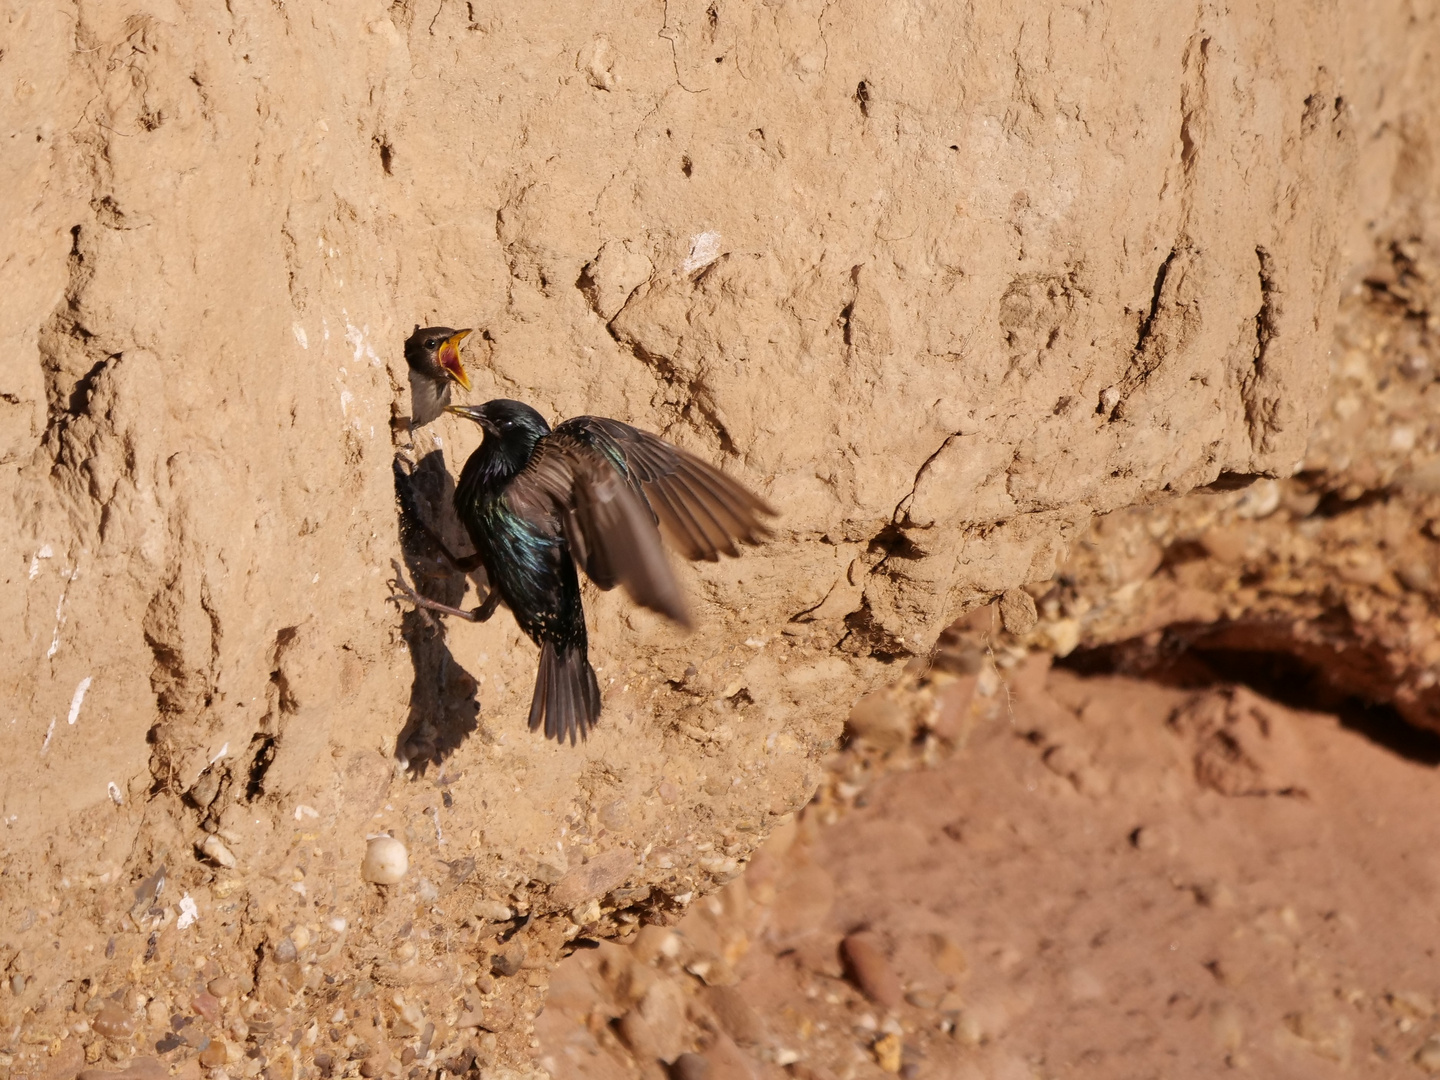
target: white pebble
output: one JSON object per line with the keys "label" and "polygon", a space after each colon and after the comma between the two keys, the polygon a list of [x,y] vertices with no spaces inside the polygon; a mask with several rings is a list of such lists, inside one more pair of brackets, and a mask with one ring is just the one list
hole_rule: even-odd
{"label": "white pebble", "polygon": [[236,858],[216,834],[208,834],[200,846],[201,853],[221,866],[228,868],[235,868],[237,864]]}
{"label": "white pebble", "polygon": [[176,924],[177,929],[183,930],[196,921],[199,917],[198,904],[187,892],[179,902],[179,912]]}
{"label": "white pebble", "polygon": [[365,857],[362,863],[362,877],[369,882],[387,885],[396,884],[402,880],[408,869],[408,855],[403,843],[391,836],[378,836],[369,840]]}
{"label": "white pebble", "polygon": [[507,922],[515,916],[512,908],[500,902],[491,900],[481,900],[475,905],[474,912],[477,917],[485,921],[494,923]]}

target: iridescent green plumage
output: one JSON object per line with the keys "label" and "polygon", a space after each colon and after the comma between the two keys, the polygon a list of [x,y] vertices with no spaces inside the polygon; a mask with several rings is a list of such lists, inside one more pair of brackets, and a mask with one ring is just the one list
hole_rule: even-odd
{"label": "iridescent green plumage", "polygon": [[[742,485],[685,451],[621,422],[595,417],[576,417],[551,430],[541,415],[523,403],[501,399],[474,407],[451,406],[451,411],[475,420],[485,431],[484,441],[465,464],[455,493],[455,506],[484,564],[493,590],[509,606],[522,630],[542,648],[529,725],[558,740],[584,738],[600,717],[600,692],[587,656],[588,647],[577,565],[603,590],[623,583],[634,601],[688,625],[684,603],[659,541],[662,531],[689,559],[717,559],[720,553],[739,554],[734,542],[757,543],[768,532],[760,517],[774,512]],[[486,619],[496,602],[493,596],[472,617]]]}

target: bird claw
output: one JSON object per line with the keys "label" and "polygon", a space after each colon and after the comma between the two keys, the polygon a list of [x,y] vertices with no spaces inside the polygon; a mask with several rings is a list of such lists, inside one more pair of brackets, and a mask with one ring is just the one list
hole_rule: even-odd
{"label": "bird claw", "polygon": [[394,591],[386,598],[387,602],[395,602],[398,608],[402,599],[410,602],[412,609],[418,613],[426,624],[433,629],[439,629],[439,623],[430,612],[426,600],[406,580],[403,568],[398,560],[392,559],[391,563],[396,577],[386,582]]}
{"label": "bird claw", "polygon": [[486,622],[499,600],[498,593],[491,592],[481,606],[470,611],[429,599],[421,595],[405,581],[403,569],[397,560],[392,559],[392,566],[398,576],[388,582],[401,596],[391,595],[388,599],[398,604],[401,598],[408,600],[416,610],[422,612],[423,616],[430,625],[436,625],[430,612],[452,615],[474,622]]}

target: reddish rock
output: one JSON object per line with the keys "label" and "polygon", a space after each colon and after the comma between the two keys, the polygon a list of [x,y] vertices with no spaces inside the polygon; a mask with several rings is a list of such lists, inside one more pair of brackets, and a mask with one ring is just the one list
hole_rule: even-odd
{"label": "reddish rock", "polygon": [[553,889],[552,896],[560,906],[567,909],[603,895],[623,884],[636,865],[635,853],[628,849],[618,848],[598,854],[582,865],[566,872]]}
{"label": "reddish rock", "polygon": [[520,942],[511,942],[503,949],[492,956],[490,962],[491,972],[495,975],[503,977],[510,977],[519,972],[525,960],[527,952],[525,945]]}
{"label": "reddish rock", "polygon": [[642,1063],[660,1060],[661,1052],[656,1034],[638,1009],[631,1009],[616,1023],[619,1036],[637,1060]]}
{"label": "reddish rock", "polygon": [[734,987],[714,986],[704,990],[704,999],[721,1027],[738,1045],[756,1045],[764,1040],[766,1033],[764,1022],[742,993]]}
{"label": "reddish rock", "polygon": [[190,1005],[195,1013],[211,1023],[218,1023],[221,1015],[221,1002],[217,997],[207,992],[195,995]]}
{"label": "reddish rock", "polygon": [[706,1048],[703,1055],[709,1067],[704,1072],[705,1080],[756,1080],[758,1073],[756,1063],[737,1047],[725,1033],[718,1033],[710,1046]]}
{"label": "reddish rock", "polygon": [[865,932],[848,935],[842,943],[841,949],[848,973],[854,982],[872,1001],[889,1009],[897,1008],[903,1000],[903,986],[875,935]]}
{"label": "reddish rock", "polygon": [[107,1002],[94,1017],[91,1022],[93,1029],[100,1035],[107,1038],[128,1038],[135,1030],[134,1017],[115,1002]]}
{"label": "reddish rock", "polygon": [[693,1053],[686,1053],[679,1056],[671,1066],[670,1073],[672,1080],[709,1080],[710,1065],[706,1058],[699,1054]]}
{"label": "reddish rock", "polygon": [[207,1068],[214,1068],[224,1065],[227,1058],[227,1046],[223,1039],[215,1038],[199,1055],[199,1062]]}

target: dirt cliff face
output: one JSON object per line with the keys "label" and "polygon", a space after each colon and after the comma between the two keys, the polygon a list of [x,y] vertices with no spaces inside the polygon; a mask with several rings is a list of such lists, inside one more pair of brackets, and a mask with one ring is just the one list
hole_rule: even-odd
{"label": "dirt cliff face", "polygon": [[[505,974],[484,993],[523,1005],[566,936],[669,915],[731,875],[775,819],[804,802],[853,698],[964,611],[1007,589],[1048,579],[1092,515],[1235,475],[1295,470],[1321,397],[1355,197],[1378,218],[1407,212],[1425,141],[1383,87],[1423,68],[1424,37],[1398,15],[1283,4],[1176,14],[1138,3],[1097,14],[1003,3],[964,12],[826,3],[762,6],[227,5],[156,3],[33,6],[7,15],[3,208],[10,239],[0,273],[0,481],[12,525],[0,535],[6,716],[1,964],[20,981],[2,1005],[7,1055],[27,1029],[120,1060],[133,1044],[66,1019],[57,990],[121,1004],[133,1026],[189,997],[202,956],[241,982],[228,1002],[296,1032],[360,970],[386,1023],[497,944],[504,926],[528,943],[532,975]],[[522,730],[535,654],[508,617],[438,630],[387,603],[390,559],[400,557],[397,482],[442,529],[448,482],[479,434],[451,417],[410,437],[401,342],[413,324],[478,326],[467,353],[478,400],[520,396],[553,418],[591,411],[648,427],[728,468],[782,509],[777,540],[742,559],[682,570],[699,629],[685,638],[609,594],[586,595],[607,715],[588,746],[559,750]],[[367,833],[403,837],[412,869],[400,885],[378,890],[359,877]],[[525,1036],[498,1022],[485,1054],[519,1061]],[[459,600],[461,580],[430,574],[426,587]],[[1357,119],[1372,156],[1357,182]],[[180,927],[182,894],[200,914]]]}

